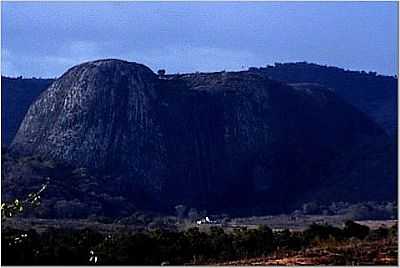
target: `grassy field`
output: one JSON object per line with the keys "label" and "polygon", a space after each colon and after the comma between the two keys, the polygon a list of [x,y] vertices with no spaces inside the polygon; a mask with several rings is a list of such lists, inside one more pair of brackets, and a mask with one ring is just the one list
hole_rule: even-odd
{"label": "grassy field", "polygon": [[255,265],[259,266],[272,265],[397,265],[398,249],[398,239],[383,239],[376,241],[359,241],[359,240],[340,242],[336,241],[322,241],[309,248],[299,251],[278,251],[267,257],[254,258],[214,264],[224,266],[242,266]]}
{"label": "grassy field", "polygon": [[[295,218],[289,215],[275,215],[271,216],[252,217],[242,218],[232,218],[229,222],[223,223],[197,225],[195,222],[186,221],[179,223],[170,224],[169,229],[186,230],[193,227],[197,227],[202,231],[207,231],[210,227],[215,226],[222,227],[226,231],[232,231],[237,228],[255,229],[260,225],[266,225],[275,231],[287,229],[291,231],[302,231],[313,223],[322,224],[327,224],[338,227],[342,227],[344,223],[347,219],[341,215],[328,216],[320,215],[303,215]],[[141,224],[102,223],[85,219],[48,219],[26,218],[9,218],[1,224],[4,227],[10,227],[25,230],[34,229],[40,233],[50,227],[57,228],[66,228],[77,229],[92,228],[98,231],[104,232],[123,231],[140,231],[148,229],[148,225]],[[354,221],[375,230],[380,227],[390,227],[397,223],[397,220],[365,220],[361,221]]]}

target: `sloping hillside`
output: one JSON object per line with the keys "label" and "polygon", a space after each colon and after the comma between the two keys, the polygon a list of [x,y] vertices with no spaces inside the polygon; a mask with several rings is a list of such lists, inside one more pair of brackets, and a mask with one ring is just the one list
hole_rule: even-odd
{"label": "sloping hillside", "polygon": [[6,145],[10,144],[16,133],[21,122],[29,107],[38,96],[42,92],[53,82],[53,79],[34,79],[12,78],[2,76],[1,79],[2,109],[1,113],[2,125],[2,144]]}
{"label": "sloping hillside", "polygon": [[261,73],[266,75],[272,79],[292,83],[317,83],[321,85],[333,89],[340,96],[349,103],[352,104],[367,114],[383,127],[392,138],[396,138],[397,124],[397,77],[378,75],[374,72],[366,72],[350,71],[335,67],[322,66],[317,64],[302,62],[296,63],[277,63],[273,66],[268,66],[265,68],[250,68],[255,72]]}

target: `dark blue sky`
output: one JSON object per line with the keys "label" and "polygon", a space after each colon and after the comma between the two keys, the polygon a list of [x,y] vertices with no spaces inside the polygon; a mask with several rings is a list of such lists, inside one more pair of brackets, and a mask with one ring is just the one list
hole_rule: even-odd
{"label": "dark blue sky", "polygon": [[253,66],[263,66],[277,62],[306,61],[358,70],[375,71],[384,74],[395,74],[397,63],[397,2],[255,2],[251,3],[239,2],[159,2],[147,3],[123,2],[62,3],[48,2],[2,2],[2,74],[16,76],[56,77],[62,74],[67,68],[84,61],[102,58],[120,58],[145,64],[155,71],[160,68],[165,68],[169,72],[183,72],[225,70],[237,70]]}

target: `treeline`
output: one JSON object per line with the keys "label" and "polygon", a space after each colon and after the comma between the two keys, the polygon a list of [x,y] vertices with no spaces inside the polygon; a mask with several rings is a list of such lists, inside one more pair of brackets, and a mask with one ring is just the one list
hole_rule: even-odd
{"label": "treeline", "polygon": [[344,202],[333,202],[329,204],[321,204],[317,202],[308,202],[303,204],[301,209],[295,210],[291,215],[323,215],[327,216],[332,215],[343,215],[345,219],[352,220],[374,220],[397,219],[397,206],[396,202],[384,201],[379,202],[375,201],[367,201],[365,202],[354,203]]}
{"label": "treeline", "polygon": [[78,230],[56,229],[52,228],[40,233],[34,230],[26,231],[7,229],[2,230],[2,265],[86,265],[90,264],[111,265],[160,265],[207,264],[240,259],[253,257],[268,256],[274,252],[283,250],[298,251],[308,247],[317,240],[321,241],[325,240],[344,241],[350,239],[371,240],[397,237],[397,226],[373,230],[348,220],[343,229],[331,226],[313,224],[303,232],[292,232],[288,230],[274,232],[266,226],[261,226],[257,229],[238,228],[230,232],[225,231],[219,227],[211,227],[208,232],[202,232],[197,228],[192,228],[182,232],[162,230],[134,233],[117,233],[105,234],[90,229]]}

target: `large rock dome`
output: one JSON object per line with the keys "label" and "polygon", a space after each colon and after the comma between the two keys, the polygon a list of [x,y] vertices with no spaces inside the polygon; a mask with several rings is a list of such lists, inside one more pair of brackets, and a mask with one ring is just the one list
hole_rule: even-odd
{"label": "large rock dome", "polygon": [[393,154],[388,152],[388,138],[384,131],[366,116],[340,99],[331,91],[318,86],[296,85],[290,86],[251,72],[235,72],[201,73],[182,75],[168,75],[160,78],[144,65],[118,60],[100,60],[81,64],[70,69],[50,86],[29,109],[12,144],[12,150],[22,154],[36,154],[78,167],[84,167],[100,174],[115,174],[122,175],[134,183],[133,188],[140,188],[156,201],[154,206],[165,207],[182,204],[214,210],[237,208],[274,211],[274,208],[287,209],[306,199],[335,200],[363,200],[375,189],[371,199],[384,199],[394,192],[394,161]]}

